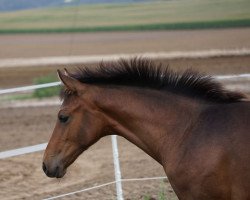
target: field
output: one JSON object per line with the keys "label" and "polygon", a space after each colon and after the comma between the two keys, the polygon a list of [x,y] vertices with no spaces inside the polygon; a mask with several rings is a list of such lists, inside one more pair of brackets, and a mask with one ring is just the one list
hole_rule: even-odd
{"label": "field", "polygon": [[[25,58],[59,56],[82,55],[102,55],[109,54],[132,53],[154,52],[191,51],[218,49],[235,49],[250,48],[250,28],[243,28],[241,29],[209,30],[169,31],[123,32],[101,33],[67,34],[17,35],[1,35],[0,38],[1,49],[0,54],[0,59]],[[200,71],[212,73],[242,73],[250,69],[249,62],[250,58],[247,56],[245,57],[219,58],[199,60],[201,59],[192,60],[184,59],[177,61],[172,60],[168,62],[171,67],[192,67]],[[0,68],[0,87],[3,88],[33,84],[34,78],[52,73],[55,74],[57,68],[64,67],[75,68],[75,65],[69,66],[38,66],[33,67],[19,68]]]}
{"label": "field", "polygon": [[241,27],[250,27],[250,2],[247,0],[225,0],[213,1],[205,0],[201,1],[197,0],[180,0],[178,1],[150,1],[145,3],[115,4],[83,5],[76,7],[62,7],[46,9],[29,10],[13,12],[0,13],[0,24],[1,26],[0,33],[30,33],[63,32],[77,32],[100,31],[143,30],[187,29],[216,28]]}

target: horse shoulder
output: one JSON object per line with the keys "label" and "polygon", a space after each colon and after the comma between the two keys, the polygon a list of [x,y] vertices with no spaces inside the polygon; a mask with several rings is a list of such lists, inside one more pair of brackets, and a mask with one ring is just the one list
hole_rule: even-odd
{"label": "horse shoulder", "polygon": [[250,195],[248,188],[250,188],[250,159],[249,152],[250,154],[250,125],[249,121],[250,113],[250,103],[244,102],[240,103],[212,106],[202,114],[196,125],[189,135],[190,135],[181,148],[175,159],[172,160],[171,167],[165,170],[176,192],[180,199],[247,199]]}

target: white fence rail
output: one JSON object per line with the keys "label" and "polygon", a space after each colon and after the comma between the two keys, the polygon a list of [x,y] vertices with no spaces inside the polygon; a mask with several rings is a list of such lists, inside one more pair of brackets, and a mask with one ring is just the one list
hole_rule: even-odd
{"label": "white fence rail", "polygon": [[[121,179],[121,175],[120,171],[119,160],[116,136],[112,136],[113,157],[114,161],[115,174],[115,178],[116,180],[111,182],[88,188],[81,190],[60,195],[44,199],[45,200],[55,199],[82,192],[87,191],[98,188],[104,187],[112,184],[116,184],[117,198],[119,200],[123,200],[122,190],[121,183],[127,181],[133,181],[159,179],[164,179],[167,177],[153,177],[149,178],[131,179]],[[4,159],[9,158],[14,156],[23,155],[29,153],[31,153],[44,150],[46,148],[47,144],[48,143],[44,143],[40,144],[11,150],[7,151],[0,152],[0,159]],[[60,85],[60,82],[52,82],[54,83],[49,83],[45,84],[28,86],[15,88],[0,90],[0,94],[5,94],[24,91],[37,89],[42,88],[51,87]],[[227,75],[213,76],[216,78],[220,80],[231,79],[237,79],[237,80],[241,79],[245,79],[250,80],[250,74],[240,74],[236,75]]]}
{"label": "white fence rail", "polygon": [[32,145],[34,146],[29,146],[21,148],[19,148],[11,150],[0,152],[0,159],[3,159],[12,157],[26,154],[31,153],[38,152],[36,151],[41,151],[45,149],[47,145],[47,143],[41,143],[43,144]]}
{"label": "white fence rail", "polygon": [[229,49],[225,50],[221,49],[201,50],[197,51],[185,51],[163,52],[150,52],[131,54],[122,54],[102,55],[98,55],[76,56],[71,56],[49,57],[33,58],[1,59],[0,62],[0,68],[13,67],[25,67],[30,66],[30,67],[54,65],[80,64],[87,63],[96,63],[102,61],[106,61],[117,60],[121,58],[127,59],[138,56],[138,57],[142,57],[150,59],[168,59],[191,58],[204,58],[217,57],[240,56],[246,56],[250,55],[250,48],[242,48],[240,49]]}
{"label": "white fence rail", "polygon": [[36,85],[26,86],[14,88],[0,90],[0,95],[2,94],[6,94],[18,92],[22,92],[25,91],[38,89],[50,87],[57,86],[61,84],[61,82],[52,82],[50,83],[40,84]]}
{"label": "white fence rail", "polygon": [[117,200],[123,200],[123,193],[122,188],[121,175],[119,159],[119,155],[117,141],[117,137],[116,135],[112,135],[111,137],[112,141],[113,159],[115,171],[115,178],[116,186]]}
{"label": "white fence rail", "polygon": [[214,78],[218,79],[219,80],[231,80],[236,81],[240,79],[241,80],[250,80],[250,73],[244,73],[246,74],[241,74],[221,75],[214,76]]}
{"label": "white fence rail", "polygon": [[[71,195],[83,192],[88,191],[95,189],[101,188],[107,186],[117,183],[117,181],[113,181],[111,182],[110,182],[102,184],[88,188],[86,188],[81,190],[73,191],[75,192],[65,193],[60,195],[47,198],[42,199],[44,200],[49,200],[61,198]],[[126,182],[141,181],[156,180],[160,180],[167,179],[167,177],[165,176],[161,177],[150,177],[140,178],[124,179],[119,180],[122,182]]]}

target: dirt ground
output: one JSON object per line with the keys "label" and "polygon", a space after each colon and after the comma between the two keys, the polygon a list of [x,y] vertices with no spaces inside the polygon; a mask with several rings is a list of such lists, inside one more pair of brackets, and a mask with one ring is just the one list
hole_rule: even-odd
{"label": "dirt ground", "polygon": [[[86,54],[96,54],[125,52],[129,53],[149,51],[153,52],[161,51],[210,49],[215,48],[225,49],[250,47],[250,29],[226,29],[228,30],[178,31],[131,33],[117,33],[77,34],[73,36],[65,34],[59,35],[45,35],[0,36],[0,58],[49,56],[54,55],[69,55],[69,47],[73,55]],[[0,160],[0,199],[40,199],[82,189],[114,180],[114,176],[111,143],[110,137],[106,137],[82,154],[69,169],[67,174],[63,179],[57,180],[47,178],[42,171],[41,166],[43,152],[34,153],[7,159]],[[47,142],[53,129],[59,106],[35,107],[4,108],[0,106],[0,151]],[[200,59],[161,60],[164,64],[168,64],[176,70],[183,70],[190,67],[199,71],[211,74],[221,74],[250,73],[250,56],[242,56],[238,57],[228,57]],[[165,176],[162,167],[146,154],[123,138],[118,138],[122,178],[134,178],[160,176]],[[163,191],[166,195],[166,199],[170,200],[177,199],[167,180],[151,180],[153,181],[125,182],[123,186],[125,199],[144,199],[151,197],[157,199]],[[3,88],[31,84],[34,77],[56,72],[56,65],[33,68],[9,69],[5,68],[0,69],[0,88]],[[101,199],[115,199],[115,184],[101,188],[68,196],[60,199],[88,199],[92,200]],[[71,48],[67,42],[72,40],[74,36]],[[250,87],[249,82],[245,82],[246,85]]]}
{"label": "dirt ground", "polygon": [[[231,74],[250,73],[250,56],[239,56],[235,57],[219,57],[199,59],[181,59],[159,60],[155,62],[161,62],[164,66],[168,66],[172,69],[176,71],[182,71],[188,68],[198,71],[202,73],[213,75],[226,74]],[[0,88],[5,88],[18,87],[28,85],[34,85],[34,79],[38,77],[44,76],[50,74],[56,74],[56,69],[62,69],[66,67],[69,70],[74,70],[78,67],[85,66],[91,66],[95,67],[98,63],[94,64],[90,64],[67,66],[45,66],[34,68],[35,67],[15,68],[0,68]]]}
{"label": "dirt ground", "polygon": [[[219,49],[239,49],[250,48],[250,28],[242,28],[240,29],[202,30],[172,31],[119,32],[99,33],[55,34],[0,35],[0,59],[13,58],[28,58],[52,56],[88,55],[128,53],[156,52],[191,51]],[[169,64],[171,68],[179,69],[192,68],[203,72],[207,72],[213,74],[217,73],[221,74],[250,72],[250,56],[243,56],[241,57],[236,57],[197,59],[182,59],[162,60],[165,64]],[[0,68],[0,88],[5,88],[32,84],[34,78],[52,73],[55,74],[57,68],[74,68],[82,65],[64,66],[38,66],[33,67],[11,68]],[[92,64],[94,67],[96,64]]]}
{"label": "dirt ground", "polygon": [[7,58],[22,58],[56,56],[83,55],[89,55],[129,53],[134,53],[167,51],[187,51],[215,49],[225,49],[246,48],[250,48],[250,28],[241,28],[237,29],[195,30],[175,31],[155,31],[133,32],[118,32],[96,33],[56,34],[35,34],[13,35],[0,35],[0,59]]}

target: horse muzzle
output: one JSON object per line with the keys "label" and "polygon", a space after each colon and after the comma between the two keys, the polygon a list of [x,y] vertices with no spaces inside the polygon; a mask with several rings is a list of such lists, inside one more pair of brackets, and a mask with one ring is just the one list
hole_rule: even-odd
{"label": "horse muzzle", "polygon": [[53,178],[61,178],[66,174],[66,170],[63,166],[56,162],[51,163],[47,163],[43,162],[42,167],[44,172],[48,177]]}

